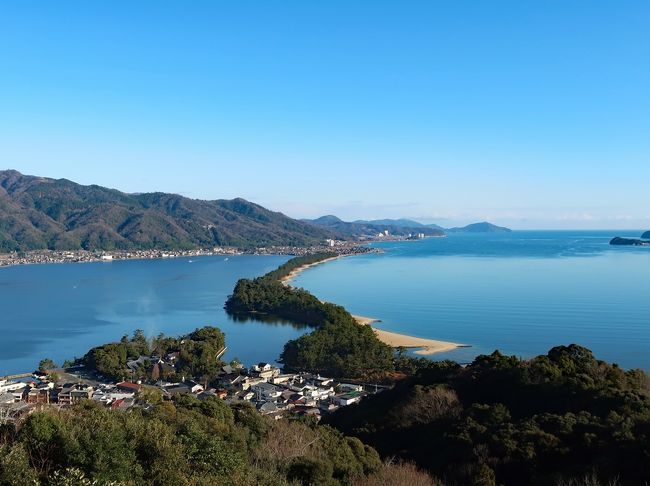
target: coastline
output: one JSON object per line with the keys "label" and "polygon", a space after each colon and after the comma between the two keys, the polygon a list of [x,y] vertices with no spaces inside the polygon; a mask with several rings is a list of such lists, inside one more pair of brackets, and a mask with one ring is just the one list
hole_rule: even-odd
{"label": "coastline", "polygon": [[377,329],[371,325],[380,320],[362,316],[352,315],[360,325],[367,325],[371,327],[377,336],[379,340],[392,347],[416,348],[415,354],[422,355],[430,355],[442,352],[450,351],[467,346],[461,344],[438,340],[416,337],[398,333]]}
{"label": "coastline", "polygon": [[[377,319],[355,315],[352,317],[361,325],[367,325],[371,327],[379,340],[388,345],[395,348],[402,347],[413,349],[417,349],[414,353],[420,355],[431,355],[437,353],[450,351],[467,346],[461,344],[433,339],[421,338],[379,329],[372,326],[372,324],[380,321]],[[293,279],[301,273],[309,268],[350,255],[339,255],[319,261],[301,266],[293,270],[286,276],[279,280],[284,285],[290,286]]]}
{"label": "coastline", "polygon": [[[112,262],[131,260],[150,260],[207,256],[240,256],[244,255],[257,256],[302,256],[329,250],[331,248],[318,246],[306,247],[295,247],[272,246],[252,249],[246,249],[231,247],[200,248],[189,250],[116,250],[112,251],[94,250],[36,250],[27,252],[20,256],[16,253],[0,253],[0,268],[15,266],[43,264],[54,264]],[[351,243],[337,247],[341,256],[356,255],[355,251],[360,245]]]}
{"label": "coastline", "polygon": [[287,275],[281,278],[280,281],[283,285],[289,286],[295,277],[307,269],[327,262],[336,260],[342,258],[346,256],[353,256],[351,255],[337,255],[320,261],[308,264],[303,265],[294,269]]}

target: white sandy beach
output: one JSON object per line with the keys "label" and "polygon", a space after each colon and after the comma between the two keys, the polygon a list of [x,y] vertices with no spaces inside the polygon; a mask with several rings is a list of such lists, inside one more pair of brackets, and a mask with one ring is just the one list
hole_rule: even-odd
{"label": "white sandy beach", "polygon": [[[379,340],[392,347],[419,348],[415,353],[421,355],[429,355],[441,352],[451,351],[462,346],[461,344],[437,340],[421,338],[382,330],[372,327]],[[376,319],[360,316],[353,316],[359,324],[373,326],[371,325],[379,320]]]}
{"label": "white sandy beach", "polygon": [[346,255],[339,255],[309,264],[303,265],[293,270],[286,276],[280,279],[280,283],[281,282],[286,285],[289,285],[296,276],[305,270],[314,266],[318,265],[341,258]]}

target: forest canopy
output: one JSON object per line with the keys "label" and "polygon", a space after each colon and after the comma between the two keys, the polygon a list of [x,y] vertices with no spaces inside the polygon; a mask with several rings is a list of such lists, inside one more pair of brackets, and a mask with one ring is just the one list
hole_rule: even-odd
{"label": "forest canopy", "polygon": [[650,479],[650,392],[648,376],[641,370],[628,371],[596,359],[589,349],[576,345],[554,347],[545,355],[526,360],[496,352],[478,357],[466,368],[450,361],[433,362],[389,391],[369,397],[357,405],[344,408],[326,419],[327,423],[372,445],[385,457],[395,456],[412,461],[449,485],[481,484],[486,485],[523,485],[571,484],[570,480],[593,477],[602,480],[583,484],[646,484]]}
{"label": "forest canopy", "polygon": [[351,314],[342,307],[331,303],[322,302],[306,290],[286,285],[280,280],[299,267],[332,258],[333,254],[322,253],[292,259],[274,271],[255,279],[242,279],[238,281],[233,293],[229,298],[226,304],[227,311],[234,314],[241,313],[260,313],[315,327],[314,331],[286,343],[280,359],[287,370],[316,372],[335,377],[365,377],[394,370],[392,348],[380,341],[376,336],[370,326],[359,325]]}

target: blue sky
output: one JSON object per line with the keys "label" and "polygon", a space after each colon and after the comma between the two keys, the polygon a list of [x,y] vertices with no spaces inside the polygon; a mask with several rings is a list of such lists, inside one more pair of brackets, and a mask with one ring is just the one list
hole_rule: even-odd
{"label": "blue sky", "polygon": [[130,192],[162,190],[199,198],[243,197],[298,218],[333,213],[345,218],[408,217],[450,225],[485,219],[517,228],[650,228],[650,1],[517,1],[391,2],[373,1],[145,2],[29,2],[10,0],[0,4],[0,168],[115,187]]}

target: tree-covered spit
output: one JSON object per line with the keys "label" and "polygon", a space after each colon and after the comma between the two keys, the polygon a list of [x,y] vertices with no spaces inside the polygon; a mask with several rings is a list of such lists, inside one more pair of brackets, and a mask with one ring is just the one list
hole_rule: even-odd
{"label": "tree-covered spit", "polygon": [[286,370],[316,372],[335,377],[362,377],[373,376],[393,370],[393,350],[377,338],[370,326],[359,325],[351,314],[342,307],[331,303],[322,302],[308,291],[283,284],[281,280],[297,268],[331,258],[336,255],[326,253],[293,258],[274,271],[255,279],[239,279],[233,292],[226,303],[226,310],[231,313],[260,313],[315,327],[314,331],[286,343],[281,358]]}

